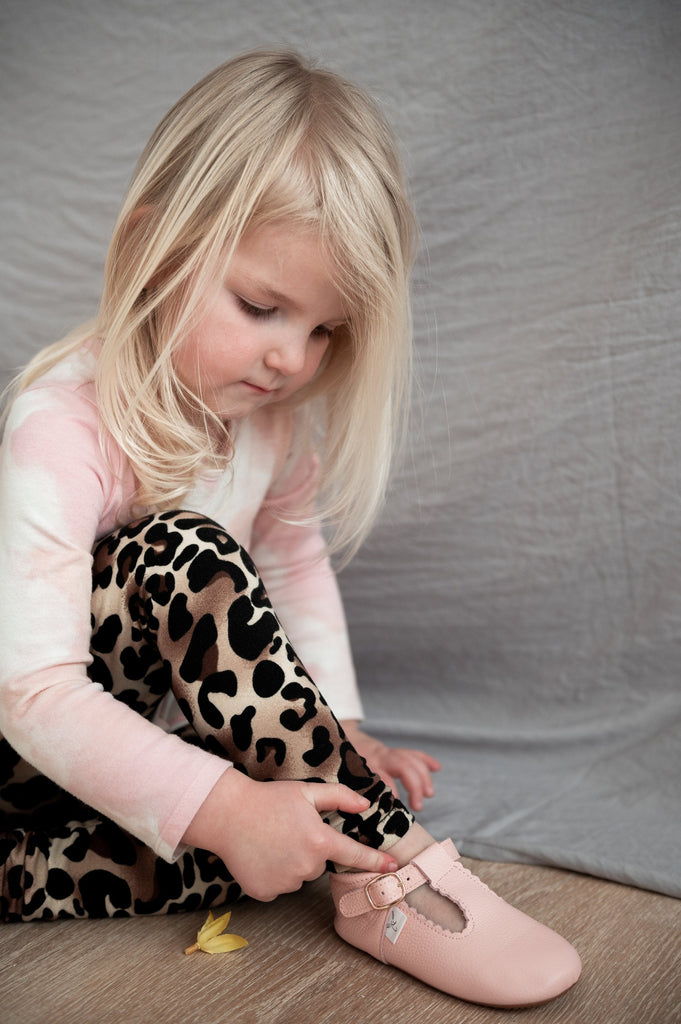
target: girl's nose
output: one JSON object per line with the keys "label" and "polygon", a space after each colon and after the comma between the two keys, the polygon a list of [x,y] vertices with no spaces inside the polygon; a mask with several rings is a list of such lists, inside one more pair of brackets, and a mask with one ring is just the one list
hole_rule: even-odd
{"label": "girl's nose", "polygon": [[305,364],[308,338],[298,333],[291,332],[284,337],[275,345],[268,350],[265,359],[266,365],[286,376],[292,376],[302,371]]}

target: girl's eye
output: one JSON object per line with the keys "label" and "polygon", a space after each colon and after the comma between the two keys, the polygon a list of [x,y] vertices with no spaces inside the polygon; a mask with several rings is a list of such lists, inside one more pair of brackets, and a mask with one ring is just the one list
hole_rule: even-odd
{"label": "girl's eye", "polygon": [[315,336],[330,339],[334,332],[334,328],[323,325],[319,325],[313,330],[312,334]]}
{"label": "girl's eye", "polygon": [[249,316],[259,319],[266,319],[272,316],[276,311],[276,307],[269,307],[259,306],[247,301],[242,296],[237,296],[238,303],[241,309]]}
{"label": "girl's eye", "polygon": [[[259,319],[268,319],[274,315],[277,311],[277,307],[260,306],[248,301],[241,296],[237,295],[237,302],[242,311],[252,318]],[[322,324],[314,328],[312,332],[312,336],[330,339],[334,332],[334,328]]]}

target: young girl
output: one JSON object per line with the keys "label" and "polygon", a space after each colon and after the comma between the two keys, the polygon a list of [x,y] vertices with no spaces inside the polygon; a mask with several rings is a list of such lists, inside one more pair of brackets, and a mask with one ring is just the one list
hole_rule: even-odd
{"label": "young girl", "polygon": [[[579,958],[567,941],[504,903],[461,866],[452,842],[436,843],[395,796],[400,781],[414,810],[431,794],[436,761],[422,752],[387,748],[359,730],[361,712],[330,550],[354,554],[380,506],[409,369],[410,341],[407,279],[415,237],[394,139],[373,104],[358,88],[285,52],[258,52],[227,62],[195,86],[164,118],[141,157],[113,236],[98,318],[37,357],[20,378],[6,424],[0,478],[1,694],[0,774],[2,917],[9,921],[171,912],[213,906],[244,893],[267,902],[331,867],[337,931],[346,941],[456,996],[503,1007],[546,1001],[571,986],[580,974]],[[334,528],[329,550],[319,524]]]}

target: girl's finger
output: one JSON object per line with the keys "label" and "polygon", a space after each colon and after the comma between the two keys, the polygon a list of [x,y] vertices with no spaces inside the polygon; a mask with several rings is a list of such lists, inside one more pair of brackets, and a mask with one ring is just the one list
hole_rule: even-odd
{"label": "girl's finger", "polygon": [[427,767],[430,772],[436,772],[441,770],[441,764],[438,760],[431,756],[421,752],[419,752]]}
{"label": "girl's finger", "polygon": [[410,758],[404,762],[399,777],[407,792],[410,805],[417,811],[422,810],[424,797],[431,797],[434,792],[430,771],[426,767],[419,759]]}
{"label": "girl's finger", "polygon": [[419,750],[409,750],[408,753],[423,763],[429,772],[438,772],[441,768],[441,764],[438,760],[424,752]]}
{"label": "girl's finger", "polygon": [[397,870],[398,865],[394,858],[387,853],[370,848],[336,831],[330,826],[325,826],[329,831],[328,859],[345,867],[361,871],[367,871],[384,873]]}

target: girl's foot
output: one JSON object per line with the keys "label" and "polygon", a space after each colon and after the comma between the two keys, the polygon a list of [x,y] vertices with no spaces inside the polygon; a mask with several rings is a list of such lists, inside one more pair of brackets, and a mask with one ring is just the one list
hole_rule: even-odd
{"label": "girl's foot", "polygon": [[[406,895],[406,902],[417,911],[441,927],[452,932],[460,932],[464,930],[467,921],[459,905],[427,885],[422,885]],[[419,824],[415,823],[404,836],[389,851],[401,868],[408,864],[416,856],[435,843],[435,839]]]}
{"label": "girl's foot", "polygon": [[[580,958],[572,946],[555,932],[507,904],[462,865],[452,841],[432,843],[415,854],[395,872],[383,875],[342,873],[329,876],[336,909],[335,928],[339,935],[352,945],[449,994],[476,1003],[506,1008],[543,1004],[570,988],[578,980],[581,970]],[[428,834],[417,825],[390,852],[400,864],[412,848],[420,846]]]}

